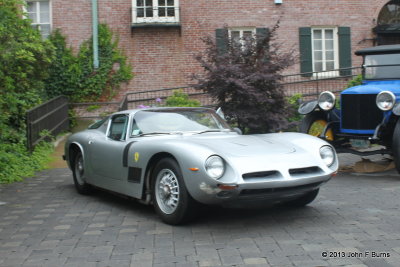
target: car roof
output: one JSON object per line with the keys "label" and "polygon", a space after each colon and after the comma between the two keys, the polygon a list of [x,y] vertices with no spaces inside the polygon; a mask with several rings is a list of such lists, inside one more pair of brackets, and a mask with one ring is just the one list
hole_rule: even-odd
{"label": "car roof", "polygon": [[400,53],[400,45],[396,44],[397,45],[384,45],[366,48],[359,50],[354,53],[357,55],[364,55],[379,54],[383,54]]}

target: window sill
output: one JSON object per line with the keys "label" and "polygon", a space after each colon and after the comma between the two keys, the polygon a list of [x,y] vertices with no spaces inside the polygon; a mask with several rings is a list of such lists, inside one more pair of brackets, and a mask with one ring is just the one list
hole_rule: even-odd
{"label": "window sill", "polygon": [[132,28],[156,28],[171,27],[180,28],[181,26],[182,25],[178,22],[146,22],[142,23],[134,23],[132,24]]}

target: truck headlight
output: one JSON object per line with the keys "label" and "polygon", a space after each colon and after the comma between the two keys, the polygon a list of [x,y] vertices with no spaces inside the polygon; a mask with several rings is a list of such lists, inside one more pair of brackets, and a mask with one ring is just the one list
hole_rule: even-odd
{"label": "truck headlight", "polygon": [[335,96],[332,92],[326,91],[321,93],[318,99],[318,103],[319,107],[323,110],[328,111],[334,108],[335,104],[335,100],[336,100]]}
{"label": "truck headlight", "polygon": [[205,163],[205,168],[207,173],[211,178],[215,179],[219,179],[224,173],[225,169],[225,165],[223,160],[221,157],[214,155],[208,158]]}
{"label": "truck headlight", "polygon": [[383,91],[379,93],[376,98],[376,104],[380,110],[381,109],[383,111],[387,111],[392,109],[395,103],[396,99],[395,95],[392,92],[388,91]]}
{"label": "truck headlight", "polygon": [[335,159],[335,153],[332,147],[328,146],[322,146],[320,149],[320,154],[321,158],[328,167],[329,167],[334,163]]}

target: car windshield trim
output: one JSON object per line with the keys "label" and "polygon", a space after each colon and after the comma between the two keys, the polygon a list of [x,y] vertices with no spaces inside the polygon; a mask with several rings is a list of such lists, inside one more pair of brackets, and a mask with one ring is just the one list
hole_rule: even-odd
{"label": "car windshield trim", "polygon": [[136,112],[132,121],[132,124],[130,136],[133,137],[150,135],[173,134],[198,134],[204,132],[213,132],[234,131],[214,110],[197,108],[195,109],[167,109],[141,110]]}
{"label": "car windshield trim", "polygon": [[207,129],[209,130],[197,131],[199,132],[194,132],[194,134],[200,134],[214,132],[231,132],[234,130],[228,129]]}

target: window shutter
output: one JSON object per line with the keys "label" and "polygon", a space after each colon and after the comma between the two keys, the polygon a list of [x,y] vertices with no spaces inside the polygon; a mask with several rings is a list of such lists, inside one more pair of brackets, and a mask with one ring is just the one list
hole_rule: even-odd
{"label": "window shutter", "polygon": [[228,34],[227,29],[223,28],[221,29],[216,29],[216,43],[219,56],[220,55],[222,55],[226,53],[228,48]]}
{"label": "window shutter", "polygon": [[[339,67],[340,69],[345,68],[350,68],[352,67],[351,48],[351,36],[350,27],[339,27],[338,29],[339,51]],[[340,75],[343,76],[351,75],[352,72],[351,69],[343,69],[345,70],[340,70]]]}
{"label": "window shutter", "polygon": [[313,69],[312,64],[312,51],[311,28],[309,27],[300,27],[299,30],[299,36],[300,64],[300,70],[301,72],[303,77],[311,77]]}
{"label": "window shutter", "polygon": [[[268,38],[269,34],[269,28],[256,28],[256,34],[257,42],[262,40],[266,38]],[[268,41],[265,45],[264,43],[266,50],[266,54],[264,56],[263,61],[264,63],[268,61],[269,57],[268,53],[269,49],[269,39]]]}
{"label": "window shutter", "polygon": [[267,28],[256,28],[256,34],[257,38],[261,39],[260,40],[264,38],[268,37],[269,33],[269,29]]}

